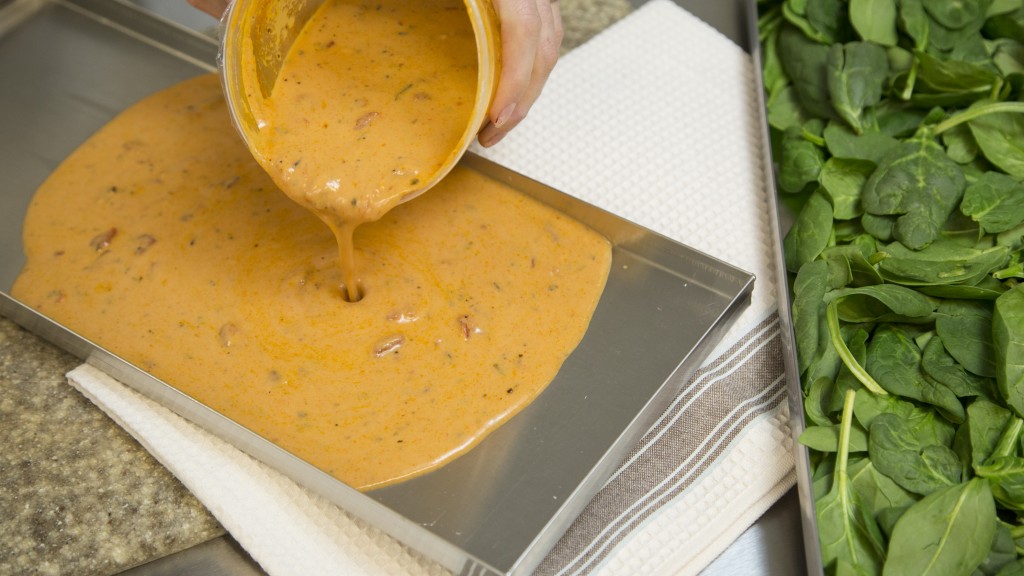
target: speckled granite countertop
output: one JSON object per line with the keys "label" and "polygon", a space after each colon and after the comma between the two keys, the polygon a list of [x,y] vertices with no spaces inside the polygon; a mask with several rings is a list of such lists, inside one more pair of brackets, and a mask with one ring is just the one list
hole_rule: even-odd
{"label": "speckled granite countertop", "polygon": [[0,551],[0,574],[111,574],[224,533],[218,523],[182,485],[132,438],[67,383],[63,375],[80,361],[44,342],[5,319],[0,319],[0,460],[0,531],[5,535]]}
{"label": "speckled granite countertop", "polygon": [[[80,361],[32,335],[5,318],[0,318],[0,535],[0,574],[93,575],[113,574],[222,535],[224,531],[213,516],[139,444],[66,382],[64,375]],[[631,11],[641,0],[560,0],[565,30],[564,50],[571,49]],[[181,13],[166,0],[154,2],[136,0],[172,18]],[[196,22],[189,14],[188,23]]]}

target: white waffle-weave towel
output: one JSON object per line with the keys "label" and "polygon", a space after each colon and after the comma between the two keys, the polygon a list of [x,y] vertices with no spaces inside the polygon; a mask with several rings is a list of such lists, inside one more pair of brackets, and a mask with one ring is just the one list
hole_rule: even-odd
{"label": "white waffle-weave towel", "polygon": [[[530,117],[495,149],[477,151],[525,174],[757,274],[753,301],[703,366],[538,569],[540,574],[695,574],[705,567],[793,484],[792,461],[773,273],[771,223],[761,155],[760,122],[751,57],[734,43],[669,0],[653,0],[561,60]],[[134,436],[191,490],[271,576],[323,574],[437,574],[445,571],[281,475],[87,365],[70,372],[69,380]]]}

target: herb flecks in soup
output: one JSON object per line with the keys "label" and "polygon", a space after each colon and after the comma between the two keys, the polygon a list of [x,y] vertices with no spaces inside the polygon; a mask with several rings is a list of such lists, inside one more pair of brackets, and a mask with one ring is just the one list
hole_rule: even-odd
{"label": "herb flecks in soup", "polygon": [[342,303],[335,239],[316,217],[281,194],[233,132],[216,77],[206,75],[151,96],[118,116],[71,155],[38,190],[25,220],[26,267],[12,290],[15,297],[354,487],[367,490],[432,470],[462,453],[534,399],[546,387],[583,336],[607,278],[611,252],[607,241],[586,227],[474,171],[457,167],[434,190],[357,229],[356,252],[366,284],[373,287],[357,305]]}
{"label": "herb flecks in soup", "polygon": [[[259,91],[248,95],[249,104],[260,128],[251,143],[260,162],[287,195],[315,213],[334,231],[338,241],[348,298],[356,300],[357,270],[353,257],[352,234],[359,224],[377,220],[390,209],[431,182],[478,127],[469,127],[476,94],[478,67],[474,33],[463,0],[380,0],[372,2],[328,0],[310,18],[288,53],[268,99]],[[246,69],[251,77],[257,73],[251,50]]]}

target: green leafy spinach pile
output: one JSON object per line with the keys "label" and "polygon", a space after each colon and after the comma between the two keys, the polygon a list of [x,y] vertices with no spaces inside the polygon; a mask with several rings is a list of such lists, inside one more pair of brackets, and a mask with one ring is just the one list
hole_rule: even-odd
{"label": "green leafy spinach pile", "polygon": [[780,199],[797,215],[784,241],[807,428],[799,440],[810,449],[820,542],[826,571],[835,574],[1024,574],[1024,0],[760,0],[758,6],[767,105]]}

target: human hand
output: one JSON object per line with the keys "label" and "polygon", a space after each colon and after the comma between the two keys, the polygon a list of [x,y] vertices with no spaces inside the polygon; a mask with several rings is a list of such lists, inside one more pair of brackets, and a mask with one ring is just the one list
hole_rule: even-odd
{"label": "human hand", "polygon": [[218,19],[222,17],[228,6],[230,0],[187,0],[190,5]]}
{"label": "human hand", "polygon": [[502,71],[488,116],[490,120],[477,137],[481,145],[489,147],[495,144],[524,119],[539,95],[557,61],[563,36],[563,29],[558,0],[492,0],[499,18],[502,48]]}
{"label": "human hand", "polygon": [[[539,95],[557,61],[563,36],[563,29],[558,0],[492,0],[500,21],[502,60],[502,70],[488,116],[489,120],[477,137],[481,145],[489,147],[497,143],[524,119]],[[228,0],[187,0],[191,5],[217,18],[222,16],[228,5]]]}

